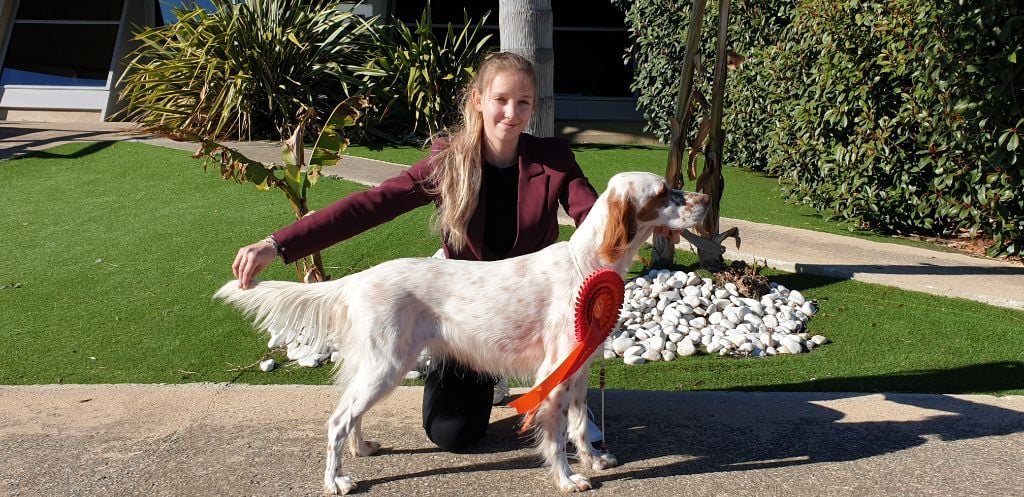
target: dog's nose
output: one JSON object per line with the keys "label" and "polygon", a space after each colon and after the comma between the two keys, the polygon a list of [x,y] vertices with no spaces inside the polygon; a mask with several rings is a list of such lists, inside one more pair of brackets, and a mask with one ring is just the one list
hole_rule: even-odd
{"label": "dog's nose", "polygon": [[687,192],[686,196],[686,200],[688,204],[696,206],[707,207],[710,203],[710,196],[706,194],[697,192]]}

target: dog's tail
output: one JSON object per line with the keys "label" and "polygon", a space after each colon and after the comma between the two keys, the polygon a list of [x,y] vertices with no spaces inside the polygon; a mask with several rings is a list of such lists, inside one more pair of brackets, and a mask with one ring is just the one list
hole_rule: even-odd
{"label": "dog's tail", "polygon": [[254,319],[255,326],[271,333],[271,347],[297,341],[306,345],[313,351],[323,351],[329,340],[337,340],[333,334],[342,332],[341,328],[346,322],[347,307],[343,302],[344,292],[337,289],[338,285],[344,285],[345,279],[313,284],[279,281],[254,281],[250,289],[241,289],[237,280],[229,281],[212,296],[233,305]]}

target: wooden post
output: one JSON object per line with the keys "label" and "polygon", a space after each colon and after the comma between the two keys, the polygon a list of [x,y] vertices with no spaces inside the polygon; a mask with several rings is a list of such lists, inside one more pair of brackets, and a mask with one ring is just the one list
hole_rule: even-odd
{"label": "wooden post", "polygon": [[[706,9],[706,0],[693,0],[690,23],[688,28],[684,60],[679,79],[675,115],[673,119],[669,153],[665,179],[674,188],[682,188],[684,183],[682,173],[682,163],[686,136],[693,114],[693,84],[697,53],[700,41],[700,29]],[[659,267],[671,266],[674,262],[675,248],[667,236],[655,235],[653,238],[652,265]]]}

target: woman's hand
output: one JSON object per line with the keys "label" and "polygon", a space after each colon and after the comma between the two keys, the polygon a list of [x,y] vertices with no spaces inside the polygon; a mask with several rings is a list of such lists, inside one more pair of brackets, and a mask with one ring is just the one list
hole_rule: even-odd
{"label": "woman's hand", "polygon": [[241,248],[240,248],[232,265],[232,271],[234,275],[239,281],[240,288],[248,289],[252,280],[256,275],[273,262],[277,255],[275,248],[273,245],[264,241],[260,241]]}

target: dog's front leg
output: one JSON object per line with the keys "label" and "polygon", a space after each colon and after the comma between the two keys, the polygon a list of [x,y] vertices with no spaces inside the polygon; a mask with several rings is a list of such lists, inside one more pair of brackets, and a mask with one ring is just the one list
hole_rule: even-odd
{"label": "dog's front leg", "polygon": [[556,387],[542,404],[538,414],[539,427],[538,448],[546,463],[549,467],[556,485],[558,489],[564,492],[578,492],[592,489],[589,479],[582,475],[574,473],[568,462],[565,450],[567,439],[567,415],[569,404],[569,390],[566,384],[561,384]]}
{"label": "dog's front leg", "polygon": [[584,367],[579,370],[570,381],[570,403],[568,411],[568,430],[569,440],[577,447],[577,453],[581,463],[595,470],[603,470],[619,465],[616,457],[609,453],[604,453],[594,449],[589,440],[587,432],[588,416],[587,408],[588,368]]}

